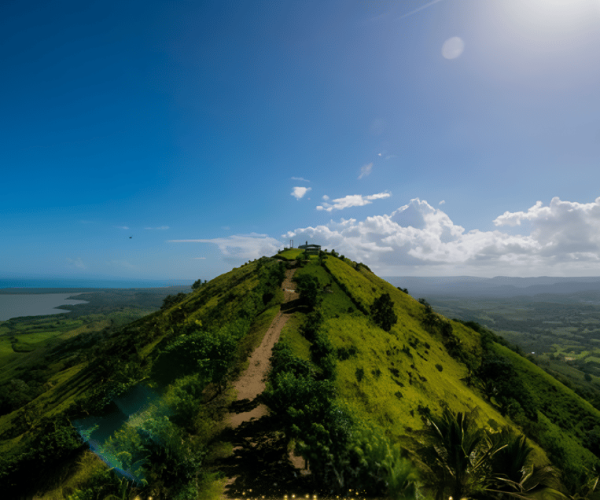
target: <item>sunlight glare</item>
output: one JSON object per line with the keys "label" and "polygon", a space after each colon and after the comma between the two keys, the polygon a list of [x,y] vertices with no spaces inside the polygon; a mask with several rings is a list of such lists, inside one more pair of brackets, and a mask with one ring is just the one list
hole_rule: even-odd
{"label": "sunlight glare", "polygon": [[519,24],[525,24],[531,30],[531,34],[544,36],[570,33],[571,34],[588,21],[590,15],[598,14],[600,3],[596,0],[520,0],[506,3],[514,20]]}
{"label": "sunlight glare", "polygon": [[459,37],[452,37],[445,41],[442,47],[442,54],[444,58],[449,59],[454,59],[459,57],[463,53],[465,45],[463,40]]}

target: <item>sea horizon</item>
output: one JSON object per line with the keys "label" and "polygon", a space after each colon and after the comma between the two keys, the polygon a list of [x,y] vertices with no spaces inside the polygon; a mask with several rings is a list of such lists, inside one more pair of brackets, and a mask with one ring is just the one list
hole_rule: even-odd
{"label": "sea horizon", "polygon": [[175,286],[191,286],[195,280],[177,279],[142,279],[120,278],[0,278],[0,291],[5,293],[9,290],[36,289],[61,289],[70,288],[74,289],[107,288],[159,288]]}

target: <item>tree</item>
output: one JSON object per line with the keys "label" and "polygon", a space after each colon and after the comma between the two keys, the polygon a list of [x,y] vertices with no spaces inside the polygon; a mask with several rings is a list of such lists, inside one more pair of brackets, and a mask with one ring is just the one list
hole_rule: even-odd
{"label": "tree", "polygon": [[375,300],[370,309],[372,319],[379,327],[388,332],[390,331],[392,326],[397,323],[398,318],[393,309],[394,304],[389,294],[385,293]]}
{"label": "tree", "polygon": [[544,491],[552,493],[556,497],[563,496],[557,490],[560,486],[557,469],[550,465],[543,466],[532,464],[530,458],[533,448],[528,444],[525,436],[514,434],[509,428],[504,428],[501,432],[493,433],[487,433],[488,463],[488,469],[484,483],[485,492],[495,493],[497,497],[504,498],[529,496]]}
{"label": "tree", "polygon": [[196,290],[200,288],[208,282],[206,280],[202,281],[202,279],[198,279],[193,283],[192,288],[194,290]]}
{"label": "tree", "polygon": [[320,300],[319,294],[320,288],[320,284],[318,278],[315,277],[308,274],[303,274],[292,279],[296,284],[296,290],[300,295],[300,300],[312,309],[314,309],[319,304]]}
{"label": "tree", "polygon": [[163,299],[163,304],[160,308],[164,310],[171,308],[176,304],[182,301],[186,298],[187,294],[181,292],[176,295],[169,295]]}
{"label": "tree", "polygon": [[491,498],[502,499],[531,497],[537,493],[549,492],[556,497],[565,497],[556,490],[560,487],[557,470],[551,465],[540,466],[531,463],[530,456],[532,449],[524,436],[517,435],[507,428],[499,432],[485,431],[476,425],[477,411],[473,410],[469,413],[455,413],[445,407],[441,416],[429,416],[426,429],[421,432],[421,446],[417,453],[425,472],[424,477],[426,485],[434,491],[436,500],[441,500],[450,496],[456,499],[465,498]]}
{"label": "tree", "polygon": [[455,413],[446,408],[440,416],[430,416],[427,421],[427,427],[423,434],[425,445],[419,451],[427,472],[426,482],[435,490],[435,500],[441,500],[445,497],[451,496],[458,499],[468,496],[475,490],[479,470],[482,466],[479,450],[484,438],[483,430],[478,428],[475,422],[476,412],[464,413]]}

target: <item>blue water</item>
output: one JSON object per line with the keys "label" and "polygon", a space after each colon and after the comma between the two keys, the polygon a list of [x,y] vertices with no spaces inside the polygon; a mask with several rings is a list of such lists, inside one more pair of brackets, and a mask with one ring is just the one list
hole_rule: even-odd
{"label": "blue water", "polygon": [[75,293],[21,294],[0,294],[0,321],[5,321],[12,318],[56,314],[63,314],[70,311],[56,308],[63,305],[73,305],[87,303],[87,301],[74,299],[69,299],[69,297],[76,297],[80,294]]}
{"label": "blue water", "polygon": [[80,279],[66,279],[62,278],[56,279],[45,278],[43,279],[21,278],[0,278],[0,289],[11,288],[148,288],[163,287],[183,285],[191,285],[195,280],[177,279],[152,280],[138,279],[100,279],[96,278]]}

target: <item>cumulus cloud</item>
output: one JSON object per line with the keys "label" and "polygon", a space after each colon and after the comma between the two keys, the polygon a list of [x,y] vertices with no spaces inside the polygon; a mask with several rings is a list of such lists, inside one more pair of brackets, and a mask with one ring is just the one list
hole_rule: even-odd
{"label": "cumulus cloud", "polygon": [[324,194],[322,198],[324,201],[328,201],[330,199],[329,196],[325,195]]}
{"label": "cumulus cloud", "polygon": [[144,229],[149,230],[168,230],[169,228],[169,226],[160,226],[158,227],[147,227]]}
{"label": "cumulus cloud", "polygon": [[233,235],[226,238],[202,239],[172,240],[167,241],[174,243],[207,243],[216,244],[227,260],[237,261],[238,260],[249,260],[271,255],[275,254],[282,247],[282,243],[275,239],[265,234],[250,233],[246,235],[242,234],[238,235]]}
{"label": "cumulus cloud", "polygon": [[[358,206],[363,206],[372,203],[373,200],[387,198],[391,196],[391,194],[386,192],[367,196],[357,195],[348,195],[343,198],[334,199],[332,204],[328,203],[323,203],[322,205],[315,207],[320,211],[325,211],[330,212],[334,210],[340,210],[351,207]],[[323,197],[323,199],[329,199],[329,198]]]}
{"label": "cumulus cloud", "polygon": [[370,175],[371,172],[373,167],[373,163],[369,163],[361,167],[361,172],[358,178],[359,179],[363,178],[362,177]]}
{"label": "cumulus cloud", "polygon": [[311,188],[301,187],[294,187],[292,192],[291,195],[295,197],[299,201],[305,194],[311,190]]}
{"label": "cumulus cloud", "polygon": [[551,275],[559,276],[597,274],[600,262],[600,198],[589,204],[563,201],[555,197],[548,207],[539,202],[525,212],[506,212],[493,221],[497,227],[517,225],[524,221],[531,225],[529,233],[516,235],[497,230],[491,231],[467,230],[454,222],[440,209],[436,209],[423,200],[416,198],[391,213],[369,217],[361,221],[354,219],[342,219],[338,222],[332,221],[325,225],[297,229],[281,236],[287,239],[308,240],[329,249],[333,248],[356,260],[364,262],[381,274],[397,274],[414,275],[469,274],[483,276],[509,275],[518,276]]}
{"label": "cumulus cloud", "polygon": [[441,200],[439,203],[439,205],[442,205],[446,203],[445,200]]}
{"label": "cumulus cloud", "polygon": [[310,180],[305,179],[301,177],[291,177],[292,180],[306,182],[310,182]]}

